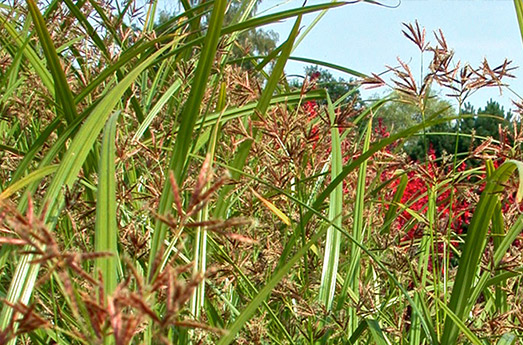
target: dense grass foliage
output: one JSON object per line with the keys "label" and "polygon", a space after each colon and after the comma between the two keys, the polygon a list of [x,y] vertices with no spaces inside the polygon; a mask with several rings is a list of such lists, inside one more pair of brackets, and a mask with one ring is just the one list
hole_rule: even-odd
{"label": "dense grass foliage", "polygon": [[[512,67],[507,61],[492,69],[487,61],[477,67],[457,62],[441,31],[434,34],[432,43],[418,23],[405,25],[404,34],[430,62],[418,78],[401,59],[386,81],[376,74],[368,76],[345,67],[291,55],[308,30],[301,30],[303,14],[320,20],[324,13],[351,3],[340,1],[298,7],[261,16],[255,14],[256,0],[179,1],[179,10],[171,16],[159,13],[157,0],[142,6],[133,1],[55,0],[44,2],[3,1],[0,5],[0,159],[0,344],[515,344],[523,334],[521,233],[523,226],[520,205],[523,194],[522,129],[516,117],[513,122],[485,111],[471,114],[463,110],[470,94],[484,87],[504,87]],[[295,23],[281,44],[262,56],[244,44],[264,25],[286,19]],[[322,85],[320,69],[311,66],[300,82],[287,80],[283,69],[290,58],[346,73],[351,85],[337,85],[331,75],[328,85]],[[361,99],[360,87],[389,87],[390,96],[372,100]],[[499,122],[496,138],[477,134],[470,124]],[[447,144],[433,149],[431,135],[449,139]],[[449,99],[436,100],[435,90],[442,88]],[[521,1],[516,0],[516,13],[523,24]],[[406,153],[416,151],[417,161]]]}

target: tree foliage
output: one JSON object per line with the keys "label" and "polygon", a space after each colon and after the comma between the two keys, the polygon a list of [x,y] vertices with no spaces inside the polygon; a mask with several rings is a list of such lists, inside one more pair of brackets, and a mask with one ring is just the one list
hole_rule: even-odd
{"label": "tree foliage", "polygon": [[[465,153],[475,149],[482,142],[483,138],[491,137],[495,140],[501,140],[500,130],[513,128],[513,115],[510,111],[506,112],[498,102],[490,99],[484,107],[476,110],[472,104],[466,103],[459,113],[465,116],[457,121],[450,121],[430,128],[419,136],[406,142],[405,150],[412,159],[419,160],[424,159],[428,148],[432,149],[437,157],[447,153]],[[445,117],[457,116],[457,112],[450,102],[431,94],[425,103],[425,109],[423,115],[419,107],[403,100],[399,95],[393,93],[392,98],[396,100],[389,103],[382,108],[378,114],[384,126],[392,133],[396,133],[419,123],[424,119],[432,116]]]}
{"label": "tree foliage", "polygon": [[352,92],[349,96],[344,98],[341,103],[342,105],[352,103],[356,108],[361,107],[361,95],[352,79],[348,81],[340,77],[337,79],[327,70],[314,65],[304,67],[305,75],[303,79],[292,79],[289,84],[291,88],[302,88],[309,89],[314,88],[325,89],[333,102],[337,101],[343,96],[352,91]]}
{"label": "tree foliage", "polygon": [[[246,57],[255,56],[265,56],[271,53],[276,47],[278,42],[279,36],[275,31],[253,28],[242,32],[234,42],[234,46],[231,52],[231,60],[238,60]],[[240,16],[244,13],[246,2],[241,0],[233,0],[229,2],[229,6],[224,18],[224,26],[238,22]],[[163,10],[159,14],[155,27],[160,28],[178,14]],[[245,59],[240,62],[245,69],[253,68],[253,64],[251,59]],[[257,1],[248,17],[255,17],[258,8],[262,1]],[[190,5],[196,6],[200,1],[190,1]],[[203,22],[207,21],[205,15],[202,20]]]}
{"label": "tree foliage", "polygon": [[451,103],[438,97],[437,95],[430,91],[425,103],[425,108],[423,112],[418,107],[407,100],[398,93],[395,92],[389,96],[394,99],[379,110],[378,117],[383,119],[383,124],[388,128],[391,133],[397,133],[421,122],[425,118],[432,116],[436,114],[441,117],[447,117],[455,115],[455,111],[452,107]]}
{"label": "tree foliage", "polygon": [[[340,77],[337,80],[328,70],[320,68],[320,67],[312,65],[305,67],[305,71],[306,75],[310,78],[312,77],[317,87],[326,89],[330,97],[333,102],[337,100],[352,90],[356,87],[352,79],[348,80],[348,81]],[[345,103],[349,102],[355,99],[359,101],[360,99],[360,95],[359,91],[355,91],[354,95],[348,98],[343,101]]]}

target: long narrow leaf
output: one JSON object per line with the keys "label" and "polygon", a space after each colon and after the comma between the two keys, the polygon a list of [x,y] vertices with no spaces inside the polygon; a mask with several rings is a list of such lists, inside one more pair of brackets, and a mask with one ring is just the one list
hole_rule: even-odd
{"label": "long narrow leaf", "polygon": [[514,0],[514,4],[518,22],[518,25],[520,29],[520,33],[523,41],[523,1],[521,0]]}
{"label": "long narrow leaf", "polygon": [[[359,168],[356,193],[356,198],[354,206],[353,219],[353,229],[352,234],[354,239],[360,243],[363,243],[364,221],[364,207],[366,187],[367,171],[367,161],[364,161]],[[346,284],[359,299],[360,270],[361,259],[361,251],[357,244],[353,243],[351,246],[351,256],[349,266],[349,270]],[[349,334],[355,331],[358,326],[358,321],[357,310],[354,308],[350,308],[349,313],[350,321],[348,330]],[[372,130],[372,118],[368,121],[363,148],[363,152],[365,152],[369,149]],[[368,326],[372,328],[370,324]]]}
{"label": "long narrow leaf", "polygon": [[[480,257],[483,252],[486,241],[487,231],[498,201],[498,193],[504,190],[502,186],[517,168],[519,175],[518,201],[522,196],[523,180],[521,177],[523,173],[523,163],[511,160],[506,162],[497,169],[488,179],[484,190],[481,195],[480,199],[476,208],[468,230],[464,248],[459,262],[459,266],[450,301],[449,308],[456,317],[460,320],[464,320],[466,316],[465,311],[471,302],[470,297],[473,287],[472,285],[479,267],[479,261]],[[453,344],[456,340],[459,330],[454,319],[448,316],[445,322],[442,343],[447,344]]]}
{"label": "long narrow leaf", "polygon": [[[201,102],[204,96],[208,79],[214,60],[220,35],[220,31],[222,24],[227,3],[225,0],[217,0],[214,4],[208,30],[195,74],[194,80],[191,87],[191,91],[180,115],[181,122],[179,133],[174,144],[173,153],[169,163],[168,170],[172,170],[177,183],[181,185],[183,178],[183,172],[187,162],[187,158],[190,146],[193,140],[192,134],[197,119],[199,115]],[[155,227],[155,231],[152,237],[149,262],[149,279],[152,279],[152,269],[155,258],[160,249],[162,243],[165,238],[167,229],[165,224],[158,220]],[[165,182],[159,204],[158,213],[163,216],[169,211],[173,198],[170,185]]]}
{"label": "long narrow leaf", "polygon": [[[320,288],[319,297],[326,307],[327,311],[331,309],[336,285],[336,279],[338,271],[340,246],[341,244],[341,234],[335,227],[330,226],[327,233]],[[343,164],[340,137],[338,128],[334,125],[335,117],[334,107],[327,94],[328,105],[327,109],[331,123],[331,178],[333,179],[341,172]],[[343,195],[343,187],[340,183],[332,192],[329,201],[329,220],[334,223],[337,227],[341,227],[342,223]]]}
{"label": "long narrow leaf", "polygon": [[52,75],[54,80],[55,90],[55,95],[62,107],[66,119],[70,124],[77,116],[76,107],[72,93],[61,65],[60,60],[48,31],[44,20],[37,5],[34,0],[27,0],[28,7],[32,17],[37,32]]}
{"label": "long narrow leaf", "polygon": [[58,166],[56,165],[50,165],[52,166],[47,166],[36,170],[32,172],[26,176],[11,184],[8,188],[4,189],[0,195],[0,201],[8,198],[15,193],[19,191],[28,185],[36,181],[40,181],[44,177],[49,175],[53,173],[57,170]]}
{"label": "long narrow leaf", "polygon": [[98,258],[96,262],[96,269],[95,274],[100,271],[102,275],[104,286],[104,291],[108,294],[112,294],[116,288],[118,281],[117,276],[117,262],[118,258],[117,241],[118,237],[116,197],[115,164],[115,146],[116,128],[119,112],[116,112],[107,122],[104,132],[101,150],[99,169],[98,175],[99,181],[97,192],[95,233],[95,251],[109,253],[109,257]]}

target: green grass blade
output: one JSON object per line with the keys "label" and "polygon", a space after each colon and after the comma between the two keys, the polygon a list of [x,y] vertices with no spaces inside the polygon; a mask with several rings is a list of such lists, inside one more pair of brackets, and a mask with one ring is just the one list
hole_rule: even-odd
{"label": "green grass blade", "polygon": [[[418,222],[418,226],[425,228],[424,235],[421,240],[418,251],[418,256],[419,266],[418,270],[413,273],[414,281],[417,288],[414,297],[414,301],[420,310],[427,311],[426,300],[426,291],[428,290],[427,283],[430,272],[428,268],[428,263],[432,260],[434,270],[438,272],[437,266],[434,259],[436,243],[434,237],[434,222],[436,210],[436,188],[430,184],[427,188],[426,197],[428,198],[426,218],[419,217]],[[423,335],[423,331],[420,319],[421,315],[415,314],[411,316],[412,322],[409,332],[409,339],[411,343],[416,344],[421,342]],[[417,213],[413,211],[412,214],[414,219]],[[439,328],[435,330],[438,335]],[[440,316],[436,312],[436,317]],[[437,311],[437,306],[434,307]],[[439,325],[436,321],[438,327]]]}
{"label": "green grass blade", "polygon": [[[497,200],[495,207],[494,213],[492,217],[492,226],[491,231],[493,239],[492,238],[495,253],[502,243],[503,237],[505,234],[505,225],[504,223],[501,205],[501,201]],[[503,313],[507,311],[507,295],[504,289],[506,289],[506,284],[503,282],[495,286],[494,303],[497,313]],[[487,162],[487,177],[491,176],[494,170],[494,166],[491,162]],[[499,274],[499,271],[495,272]]]}
{"label": "green grass blade", "polygon": [[105,293],[112,294],[118,283],[117,265],[118,257],[117,243],[118,239],[116,189],[115,166],[115,147],[116,129],[118,118],[120,112],[118,111],[109,118],[105,128],[102,143],[98,175],[99,182],[97,192],[95,234],[94,236],[96,252],[106,252],[112,256],[95,259],[95,280],[99,271],[102,275]]}
{"label": "green grass blade", "polygon": [[[357,183],[356,196],[353,215],[353,228],[352,235],[356,242],[363,244],[364,223],[364,207],[366,187],[367,169],[367,161],[363,161],[359,168]],[[346,284],[351,291],[359,298],[359,294],[361,255],[361,250],[356,243],[351,243],[351,254]],[[356,308],[349,308],[349,317],[350,319],[348,329],[349,334],[352,334],[358,326],[358,317]],[[369,150],[372,131],[372,118],[368,121],[362,152],[364,153]]]}
{"label": "green grass blade", "polygon": [[[223,114],[220,112],[212,113],[197,121],[196,125],[204,127],[209,126],[214,126],[218,118],[220,118],[222,123],[235,119],[252,115],[258,107],[258,102],[252,102],[240,107],[232,107],[223,112]],[[269,107],[280,103],[285,103],[291,105],[297,104],[301,102],[323,99],[326,97],[326,93],[324,89],[317,89],[319,90],[314,90],[304,95],[301,94],[301,91],[271,96],[269,103]]]}
{"label": "green grass blade", "polygon": [[355,344],[363,334],[366,329],[368,328],[368,323],[365,321],[361,321],[357,329],[351,335],[348,341],[348,344],[351,345]]}
{"label": "green grass blade", "polygon": [[35,182],[40,181],[44,177],[49,175],[53,173],[58,169],[58,165],[52,165],[50,166],[42,167],[32,172],[26,176],[9,185],[9,187],[4,190],[0,194],[0,201],[8,199],[12,195],[17,192],[21,190],[25,187]]}
{"label": "green grass blade", "polygon": [[43,145],[47,143],[52,133],[60,126],[61,122],[60,118],[55,118],[44,130],[33,143],[30,148],[25,154],[22,160],[18,165],[16,170],[12,176],[11,183],[14,183],[20,179],[25,173],[27,169]]}
{"label": "green grass blade", "polygon": [[148,128],[156,116],[170,99],[174,93],[178,90],[181,85],[181,80],[177,79],[168,89],[161,97],[154,106],[140,125],[132,139],[134,141],[139,140],[144,133]]}
{"label": "green grass blade", "polygon": [[[503,237],[505,234],[505,225],[502,212],[501,201],[498,200],[496,204],[495,209],[492,220],[492,227],[491,232],[493,236],[494,251],[496,252],[502,243]],[[506,287],[506,283],[501,283],[495,287],[495,302],[496,312],[500,314],[506,313],[508,310],[507,296]]]}
{"label": "green grass blade", "polygon": [[86,31],[89,38],[94,42],[96,46],[101,52],[105,58],[110,58],[110,55],[106,45],[93,27],[89,21],[76,5],[74,4],[72,0],[64,0],[64,2],[74,16],[82,25]]}
{"label": "green grass blade", "polygon": [[[483,252],[487,236],[487,231],[495,210],[498,200],[498,193],[503,190],[503,185],[513,173],[515,169],[518,169],[520,182],[518,190],[518,201],[520,199],[523,186],[521,177],[523,173],[523,163],[511,160],[501,165],[488,179],[484,190],[481,195],[470,224],[468,230],[464,248],[459,263],[458,270],[449,304],[449,308],[458,319],[463,321],[466,317],[465,310],[470,307],[469,303],[476,303],[470,300],[470,296],[473,289],[473,283],[479,268],[479,261],[480,257]],[[455,322],[452,318],[447,316],[444,327],[443,335],[441,340],[443,344],[451,344],[455,342],[458,335],[459,330]]]}
{"label": "green grass blade", "polygon": [[25,153],[13,147],[1,144],[0,145],[0,150],[8,152],[10,152],[16,155],[23,156]]}
{"label": "green grass blade", "polygon": [[109,78],[112,78],[117,71],[127,74],[129,71],[120,70],[127,64],[138,57],[145,59],[151,54],[156,51],[155,46],[165,43],[167,41],[169,45],[174,46],[180,38],[173,35],[165,35],[153,40],[146,42],[139,41],[137,43],[120,55],[118,59],[108,66],[101,72],[85,87],[75,96],[75,103],[79,103],[93,91]]}
{"label": "green grass blade", "polygon": [[[341,233],[333,226],[329,226],[327,233],[319,294],[319,297],[325,306],[327,310],[331,309],[336,286],[336,280],[338,271],[340,247],[341,243]],[[338,127],[334,125],[335,117],[335,111],[329,96],[327,95],[329,117],[331,122],[331,178],[333,179],[342,171],[342,154],[340,138]],[[330,196],[329,203],[329,220],[338,227],[341,227],[342,223],[343,195],[343,185],[339,184],[333,191]]]}
{"label": "green grass blade", "polygon": [[[59,155],[63,150],[68,140],[73,137],[77,130],[91,111],[88,109],[78,117],[62,131],[58,139],[45,154],[45,155],[38,163],[39,168],[40,168],[50,165]],[[55,118],[51,124],[40,134],[31,148],[27,158],[31,158],[26,161],[26,157],[25,156],[20,165],[25,162],[28,164],[34,159],[34,157],[40,148],[48,139],[51,133],[53,132],[54,124],[59,125],[61,124],[60,118]],[[20,200],[17,208],[22,212],[24,211],[27,204],[27,194],[24,194]],[[40,181],[36,181],[28,186],[27,190],[30,195],[34,194]],[[19,167],[15,173],[16,174],[24,172]]]}
{"label": "green grass blade", "polygon": [[345,2],[325,3],[316,5],[306,6],[285,11],[274,13],[269,15],[252,18],[243,22],[231,25],[226,27],[222,29],[222,34],[230,34],[236,31],[242,31],[254,28],[273,23],[290,18],[299,16],[310,13],[327,9],[331,9],[349,4],[350,2],[343,1]]}
{"label": "green grass blade", "polygon": [[54,44],[46,27],[45,21],[37,5],[34,0],[27,0],[28,7],[34,22],[35,29],[38,35],[52,75],[54,80],[55,92],[55,96],[63,111],[65,119],[70,123],[77,117],[76,107],[71,90],[68,83],[58,55],[54,46]]}
{"label": "green grass blade", "polygon": [[520,29],[520,33],[523,41],[523,0],[514,0],[514,4],[519,27]]}
{"label": "green grass blade", "polygon": [[[163,32],[170,33],[174,31],[187,24],[191,26],[191,31],[198,31],[199,23],[192,23],[196,21],[201,21],[201,17],[209,13],[212,8],[214,1],[206,1],[198,4],[192,7],[187,2],[187,6],[184,5],[184,10],[181,14],[172,16],[170,19],[155,28],[156,32]],[[181,1],[186,2],[186,0]],[[183,18],[188,18],[186,20]]]}
{"label": "green grass blade", "polygon": [[494,267],[498,266],[507,252],[510,247],[514,242],[523,230],[523,214],[521,214],[514,223],[505,234],[503,239],[499,245],[496,249],[494,254],[493,263]]}
{"label": "green grass blade", "polygon": [[[463,320],[459,317],[444,303],[438,298],[435,298],[435,300],[440,307],[445,311],[448,318],[447,320],[451,320],[451,321],[456,329],[461,331],[468,339],[472,344],[477,345],[483,345],[484,343],[464,324]],[[449,343],[445,343],[442,338],[441,344],[454,344],[457,342]]]}
{"label": "green grass blade", "polygon": [[[320,11],[304,30],[297,39],[295,45],[293,49],[293,52],[298,47],[305,38],[313,29],[325,15],[327,13],[328,9],[323,9],[325,10]],[[336,0],[331,0],[331,3],[335,3],[339,1]]]}
{"label": "green grass blade", "polygon": [[[200,112],[200,107],[207,85],[207,81],[212,68],[220,36],[220,31],[222,24],[227,3],[227,1],[221,0],[215,1],[208,29],[196,70],[190,93],[186,102],[180,115],[180,128],[175,142],[171,159],[169,163],[168,170],[172,170],[177,183],[181,185],[183,181],[183,172],[188,161],[188,154],[190,146],[194,139],[192,134],[194,129],[195,124]],[[152,279],[152,271],[153,263],[166,235],[167,228],[165,224],[158,220],[156,223],[155,230],[151,242],[149,262],[149,274],[148,279]],[[171,188],[169,183],[165,183],[163,189],[158,210],[158,214],[163,215],[167,214],[170,210],[173,199]]]}
{"label": "green grass blade", "polygon": [[368,77],[366,74],[347,68],[343,66],[315,59],[299,57],[292,56],[288,58],[290,59],[289,60],[297,61],[329,68],[360,78],[364,78]]}
{"label": "green grass blade", "polygon": [[[391,343],[387,338],[379,325],[378,321],[373,319],[367,319],[366,321],[371,334],[374,340],[373,344],[380,345],[391,345]],[[355,331],[357,328],[356,326]]]}
{"label": "green grass blade", "polygon": [[264,116],[274,96],[274,92],[276,89],[282,75],[283,75],[285,66],[292,50],[296,38],[298,34],[301,21],[301,16],[296,19],[296,21],[285,43],[279,58],[278,58],[264,89],[255,110],[255,116]]}
{"label": "green grass blade", "polygon": [[[193,260],[195,263],[193,271],[197,274],[205,274],[207,267],[207,230],[203,227],[198,227],[195,239],[194,257]],[[205,295],[205,280],[202,281],[195,290],[191,302],[191,309],[193,317],[197,320],[200,318],[201,311],[204,307]],[[220,133],[221,125],[220,119],[218,119],[208,144],[207,154],[210,158],[209,169],[211,169],[214,161],[217,142]],[[217,103],[217,109],[222,111],[226,108],[227,93],[226,84],[222,82]],[[207,203],[197,215],[198,221],[207,221],[210,219],[209,210],[209,206]],[[210,180],[207,184],[206,188],[210,188]]]}
{"label": "green grass blade", "polygon": [[386,233],[390,233],[390,229],[392,225],[393,220],[397,217],[397,213],[399,206],[399,204],[404,194],[408,181],[408,177],[405,173],[401,177],[392,201],[387,212],[385,216],[384,221],[385,226],[382,228],[381,232],[382,234]]}
{"label": "green grass blade", "polygon": [[158,2],[158,0],[154,0],[149,2],[149,4],[145,20],[144,27],[144,31],[146,32],[150,32],[154,29],[154,25],[156,14]]}
{"label": "green grass blade", "polygon": [[17,32],[15,28],[4,16],[0,14],[0,22],[3,27],[16,44],[18,47],[19,51],[23,53],[29,64],[40,78],[53,97],[55,94],[55,89],[53,79],[51,75],[44,65],[45,65],[44,61],[43,61],[29,44],[29,38],[24,40],[19,32]]}
{"label": "green grass blade", "polygon": [[113,25],[111,19],[110,20],[104,10],[98,2],[93,0],[87,0],[90,4],[95,10],[103,22],[104,26],[104,29],[107,30],[108,34],[106,37],[109,41],[116,43],[118,46],[122,47],[122,43],[120,39],[120,35],[116,32],[116,28]]}
{"label": "green grass blade", "polygon": [[512,333],[506,333],[498,340],[497,345],[514,345],[517,343],[517,339],[518,339],[516,335]]}
{"label": "green grass blade", "polygon": [[[510,272],[499,273],[495,276],[491,278],[490,272],[494,271],[498,266],[512,244],[523,230],[523,215],[520,215],[507,232],[502,241],[495,251],[493,260],[492,261],[492,266],[485,272],[484,272],[479,280],[476,284],[470,298],[471,301],[476,301],[485,288],[492,285],[496,285],[501,284],[504,280],[517,275],[520,273]],[[471,303],[466,310],[465,314],[469,313],[473,306]]]}

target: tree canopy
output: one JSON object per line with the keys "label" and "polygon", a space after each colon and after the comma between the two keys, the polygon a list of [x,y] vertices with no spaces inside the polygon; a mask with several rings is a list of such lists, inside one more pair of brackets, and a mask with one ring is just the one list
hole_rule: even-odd
{"label": "tree canopy", "polygon": [[[458,120],[446,122],[429,128],[425,133],[406,142],[405,147],[406,152],[415,160],[424,159],[427,148],[432,148],[438,157],[446,153],[465,153],[475,148],[482,142],[482,138],[491,137],[496,140],[500,140],[500,129],[512,129],[513,115],[510,111],[506,112],[498,102],[490,99],[484,107],[477,110],[470,103],[466,103],[459,114],[466,115],[472,115],[472,117],[464,117]],[[382,119],[383,123],[391,133],[397,133],[418,123],[431,116],[446,117],[456,116],[457,112],[450,102],[444,100],[433,94],[426,100],[424,117],[416,105],[403,101],[400,95],[393,94],[392,98],[396,100],[385,105],[380,111],[377,116]],[[459,137],[455,134],[459,132]]]}

